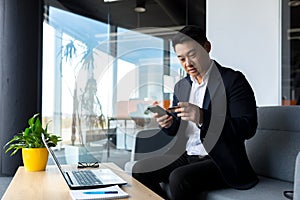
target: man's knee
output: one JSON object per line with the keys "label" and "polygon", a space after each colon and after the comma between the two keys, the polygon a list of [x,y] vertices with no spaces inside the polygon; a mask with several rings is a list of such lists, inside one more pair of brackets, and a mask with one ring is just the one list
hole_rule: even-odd
{"label": "man's knee", "polygon": [[187,178],[184,172],[184,171],[179,168],[178,168],[174,170],[173,170],[170,175],[169,178],[169,183],[171,187],[172,188],[176,188],[181,190],[185,190],[189,185],[188,181],[185,179]]}

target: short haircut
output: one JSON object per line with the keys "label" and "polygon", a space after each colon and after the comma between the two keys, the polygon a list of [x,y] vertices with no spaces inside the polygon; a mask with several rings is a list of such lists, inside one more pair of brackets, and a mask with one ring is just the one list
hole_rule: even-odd
{"label": "short haircut", "polygon": [[174,49],[176,45],[187,41],[194,40],[200,44],[202,46],[204,46],[205,42],[208,41],[204,30],[200,27],[195,25],[188,25],[181,29],[172,39],[172,45]]}

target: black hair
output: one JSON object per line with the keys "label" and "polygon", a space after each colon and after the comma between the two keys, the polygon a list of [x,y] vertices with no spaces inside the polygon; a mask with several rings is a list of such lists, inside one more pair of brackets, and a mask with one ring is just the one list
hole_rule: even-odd
{"label": "black hair", "polygon": [[172,39],[172,43],[173,49],[177,44],[182,43],[186,41],[193,40],[194,40],[200,44],[202,46],[204,46],[205,42],[208,41],[204,30],[200,27],[195,25],[188,25],[181,29]]}

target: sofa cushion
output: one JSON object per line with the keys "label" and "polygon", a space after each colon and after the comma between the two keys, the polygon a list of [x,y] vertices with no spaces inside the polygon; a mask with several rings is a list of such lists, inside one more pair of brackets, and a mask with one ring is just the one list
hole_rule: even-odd
{"label": "sofa cushion", "polygon": [[247,153],[250,161],[257,174],[286,181],[294,182],[295,159],[300,149],[300,106],[275,106],[273,107],[262,107],[258,108],[258,126],[256,135],[246,142]]}
{"label": "sofa cushion", "polygon": [[248,190],[239,190],[228,188],[230,189],[222,189],[208,192],[206,195],[206,200],[252,200],[256,199],[267,200],[280,200],[285,199],[283,195],[283,191],[288,190],[292,190],[293,188],[293,184],[289,182],[281,181],[264,177],[259,177],[260,181],[256,186]]}
{"label": "sofa cushion", "polygon": [[299,132],[300,128],[300,117],[299,119],[300,111],[300,106],[268,106],[264,107],[258,107],[257,111],[258,119],[258,129],[266,129],[275,130],[292,131]]}

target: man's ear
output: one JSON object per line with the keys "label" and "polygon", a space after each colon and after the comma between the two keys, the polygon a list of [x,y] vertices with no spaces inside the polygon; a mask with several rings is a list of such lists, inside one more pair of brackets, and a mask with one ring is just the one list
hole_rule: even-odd
{"label": "man's ear", "polygon": [[211,43],[208,41],[206,41],[203,46],[205,50],[209,53],[211,50]]}

